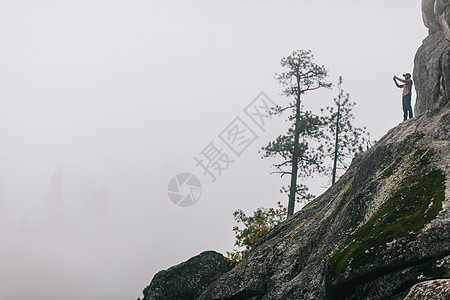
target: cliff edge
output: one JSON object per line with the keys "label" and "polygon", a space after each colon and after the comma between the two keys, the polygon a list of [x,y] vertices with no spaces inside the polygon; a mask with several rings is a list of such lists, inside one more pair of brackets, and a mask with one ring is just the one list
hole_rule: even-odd
{"label": "cliff edge", "polygon": [[[178,289],[175,293],[169,280],[157,288],[168,293],[157,293],[160,297],[153,297],[157,279],[161,277],[157,274],[146,291],[146,300],[156,299],[247,300],[284,299],[404,299],[429,299],[413,297],[419,293],[450,296],[450,138],[450,104],[427,112],[419,117],[404,122],[392,129],[367,152],[354,159],[349,169],[336,184],[289,219],[271,230],[240,264],[231,270],[221,267],[213,281],[197,286],[192,283],[205,281],[200,272],[182,271],[193,276],[179,277]],[[195,291],[196,298],[178,298],[186,287]],[[167,279],[174,276],[166,273],[179,268],[172,268],[164,272]],[[215,263],[220,260],[216,254]]]}
{"label": "cliff edge", "polygon": [[450,2],[445,0],[422,0],[423,19],[430,32],[415,56],[414,78],[417,95],[415,110],[417,117],[404,122],[392,129],[369,150],[354,159],[349,169],[336,184],[297,213],[270,231],[239,265],[230,270],[226,266],[224,257],[217,253],[203,253],[182,264],[157,274],[144,292],[144,299],[186,300],[193,299],[208,300],[331,299],[450,299],[450,69]]}
{"label": "cliff edge", "polygon": [[450,123],[450,107],[446,106],[426,113],[418,118],[406,121],[388,132],[374,147],[354,161],[346,174],[331,188],[285,222],[273,229],[246,259],[207,288],[199,299],[205,300],[222,299],[403,299],[415,284],[431,280],[450,278],[450,145],[449,141]]}

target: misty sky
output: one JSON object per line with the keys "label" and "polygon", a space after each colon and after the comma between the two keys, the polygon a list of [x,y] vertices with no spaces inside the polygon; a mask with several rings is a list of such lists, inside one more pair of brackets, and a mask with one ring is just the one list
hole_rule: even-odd
{"label": "misty sky", "polygon": [[[33,1],[1,1],[0,10],[0,237],[0,299],[136,299],[155,273],[209,249],[225,253],[233,248],[233,211],[240,209],[250,212],[259,207],[275,206],[278,200],[286,204],[287,196],[278,192],[285,182],[270,174],[273,161],[261,159],[258,150],[286,129],[285,117],[268,120],[263,130],[247,119],[244,110],[262,91],[276,104],[286,104],[288,100],[280,95],[281,87],[274,79],[274,74],[281,72],[280,59],[298,49],[312,49],[316,62],[329,70],[329,81],[335,83],[341,74],[344,80],[343,88],[357,104],[355,109],[356,125],[367,129],[376,140],[402,121],[401,91],[395,87],[391,77],[412,71],[414,54],[428,33],[421,20],[420,0],[373,1],[341,0],[311,1],[302,0],[154,1],[121,0]],[[167,190],[170,179],[183,171],[197,175],[203,186],[201,198],[193,207],[181,208],[169,201]],[[193,161],[212,141],[234,160],[214,183]],[[258,137],[237,157],[224,146],[219,136],[238,116]],[[306,108],[315,111],[331,103],[337,89],[308,93],[303,99]],[[311,191],[318,196],[330,183],[329,178],[321,177],[309,181]]]}

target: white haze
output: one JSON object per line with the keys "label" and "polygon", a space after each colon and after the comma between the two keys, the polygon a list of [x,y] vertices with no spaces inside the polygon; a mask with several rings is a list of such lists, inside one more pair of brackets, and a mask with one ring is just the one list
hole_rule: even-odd
{"label": "white haze", "polygon": [[[281,87],[274,81],[274,74],[281,71],[278,61],[298,49],[312,49],[317,63],[325,65],[330,72],[330,81],[336,83],[338,76],[343,75],[345,90],[357,104],[355,112],[357,126],[366,126],[376,140],[402,120],[400,92],[393,84],[392,76],[412,71],[414,54],[428,32],[421,22],[420,0],[376,1],[351,0],[317,1],[264,1],[260,0],[220,1],[152,1],[122,0],[32,1],[2,1],[0,8],[0,239],[0,299],[136,299],[157,271],[165,269],[205,250],[211,249],[224,253],[232,249],[234,241],[232,212],[240,207],[249,213],[260,206],[269,207],[287,198],[278,191],[285,182],[270,174],[272,161],[259,159],[258,149],[286,129],[282,118],[269,121],[266,132],[258,132],[259,137],[214,184],[195,165],[194,159],[262,90],[276,103],[283,104],[286,99],[280,96]],[[168,200],[167,187],[169,180],[179,172],[193,172],[202,180],[203,194],[198,203],[190,208],[179,208]],[[315,92],[303,97],[306,108],[316,110],[330,104],[336,93],[336,89]],[[318,177],[310,182],[312,193],[321,194],[329,184],[329,178]]]}

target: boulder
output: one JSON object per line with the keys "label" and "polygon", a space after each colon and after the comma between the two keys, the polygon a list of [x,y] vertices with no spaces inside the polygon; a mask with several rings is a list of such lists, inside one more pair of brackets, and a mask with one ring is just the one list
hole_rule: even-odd
{"label": "boulder", "polygon": [[219,277],[231,269],[230,265],[226,260],[224,256],[219,253],[212,251],[206,251],[180,264],[159,272],[155,275],[150,284],[143,290],[144,296],[143,300],[196,300],[205,289]]}
{"label": "boulder", "polygon": [[429,30],[429,36],[424,39],[423,43],[415,55],[413,77],[417,95],[415,108],[414,108],[416,116],[424,113],[428,110],[443,106],[447,104],[450,98],[450,1],[445,0],[422,0],[422,12],[424,24]]}
{"label": "boulder", "polygon": [[450,279],[444,279],[440,280],[434,280],[422,282],[417,284],[412,287],[409,293],[405,298],[405,300],[422,300],[445,299],[450,299]]}

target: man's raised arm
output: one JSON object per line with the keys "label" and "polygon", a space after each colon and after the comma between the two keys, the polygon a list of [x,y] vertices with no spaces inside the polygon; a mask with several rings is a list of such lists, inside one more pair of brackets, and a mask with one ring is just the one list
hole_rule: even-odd
{"label": "man's raised arm", "polygon": [[397,81],[396,81],[397,79],[403,82],[405,82],[405,81],[401,79],[396,76],[394,76],[393,79],[395,83],[398,88],[402,88],[405,86],[403,85],[399,85]]}
{"label": "man's raised arm", "polygon": [[405,80],[404,80],[396,76],[394,76],[394,79],[396,79],[404,83],[407,81]]}

